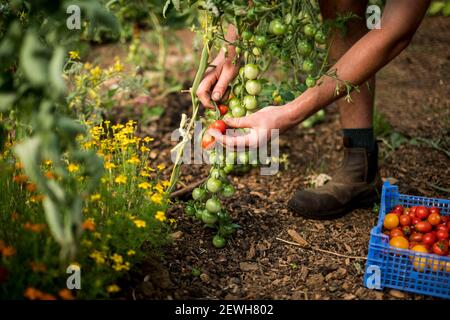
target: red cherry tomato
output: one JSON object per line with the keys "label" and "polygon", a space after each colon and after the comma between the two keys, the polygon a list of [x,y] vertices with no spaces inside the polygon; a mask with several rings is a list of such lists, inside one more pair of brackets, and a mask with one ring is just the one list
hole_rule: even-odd
{"label": "red cherry tomato", "polygon": [[228,107],[225,105],[219,105],[218,108],[220,112],[220,113],[222,116],[225,115],[228,111]]}
{"label": "red cherry tomato", "polygon": [[404,236],[404,235],[401,229],[399,228],[395,228],[391,230],[389,235],[390,235],[391,239],[392,238],[399,236],[405,237]]}
{"label": "red cherry tomato", "polygon": [[417,217],[413,217],[411,221],[412,221],[412,225],[416,225],[417,223],[421,222],[421,219]]}
{"label": "red cherry tomato", "polygon": [[437,230],[436,235],[437,239],[442,241],[443,240],[447,240],[449,236],[449,234],[448,230],[446,230],[440,229],[442,230]]}
{"label": "red cherry tomato", "polygon": [[434,226],[438,225],[441,221],[441,216],[437,213],[430,213],[430,214],[427,219],[427,220],[430,224]]}
{"label": "red cherry tomato", "polygon": [[435,243],[434,243],[432,247],[432,250],[435,254],[443,256],[448,254],[448,242],[446,241],[439,241]]}
{"label": "red cherry tomato", "polygon": [[413,214],[415,214],[416,210],[417,210],[417,206],[414,206],[410,208],[410,212]]}
{"label": "red cherry tomato", "polygon": [[204,134],[203,138],[202,139],[202,148],[205,149],[209,149],[213,147],[215,142],[215,138],[212,136],[208,134]]}
{"label": "red cherry tomato", "polygon": [[399,205],[397,205],[393,208],[392,212],[402,214],[404,209],[403,206]]}
{"label": "red cherry tomato", "polygon": [[422,219],[426,219],[427,218],[429,214],[429,210],[426,207],[422,206],[418,206],[415,212],[415,214],[418,218]]}
{"label": "red cherry tomato", "polygon": [[211,124],[208,129],[214,129],[219,131],[223,134],[225,134],[226,130],[226,125],[224,121],[222,120],[217,120]]}
{"label": "red cherry tomato", "polygon": [[440,209],[436,207],[433,207],[429,208],[430,215],[431,214],[435,213],[440,215]]}
{"label": "red cherry tomato", "polygon": [[409,226],[411,224],[411,220],[410,216],[409,216],[406,214],[402,214],[399,218],[400,225],[405,226]]}
{"label": "red cherry tomato", "polygon": [[416,242],[420,243],[422,240],[423,235],[422,234],[417,232],[414,232],[410,235],[409,240],[412,242]]}
{"label": "red cherry tomato", "polygon": [[440,223],[442,224],[440,224],[436,226],[435,225],[436,231],[441,230],[446,230],[447,232],[448,228],[447,230],[447,225],[445,224]]}
{"label": "red cherry tomato", "polygon": [[423,235],[422,240],[423,244],[427,245],[431,245],[435,243],[437,239],[435,234],[431,232],[430,232]]}
{"label": "red cherry tomato", "polygon": [[418,232],[426,233],[431,231],[432,229],[432,225],[427,221],[421,221],[415,225],[415,230],[420,231]]}
{"label": "red cherry tomato", "polygon": [[403,226],[402,229],[403,234],[408,237],[409,235],[410,237],[411,231],[411,227],[409,226]]}

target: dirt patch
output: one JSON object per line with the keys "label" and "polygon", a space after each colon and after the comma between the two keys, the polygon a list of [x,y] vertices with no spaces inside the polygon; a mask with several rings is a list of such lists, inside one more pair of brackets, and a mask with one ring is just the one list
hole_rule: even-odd
{"label": "dirt patch", "polygon": [[[305,188],[308,174],[331,173],[339,164],[342,152],[337,111],[332,107],[327,113],[325,122],[309,130],[300,129],[292,130],[281,138],[281,153],[288,154],[289,166],[274,176],[261,176],[257,169],[245,176],[232,178],[238,192],[226,205],[235,220],[241,227],[225,249],[217,250],[210,244],[212,232],[184,217],[181,204],[175,204],[168,214],[177,219],[180,236],[165,252],[162,264],[168,272],[168,285],[161,288],[151,282],[144,285],[145,269],[140,281],[133,290],[134,298],[143,299],[369,299],[422,299],[426,297],[391,291],[378,292],[366,289],[362,284],[365,260],[344,258],[312,250],[307,250],[278,241],[276,238],[291,240],[287,230],[293,229],[305,240],[323,249],[351,256],[366,257],[370,231],[377,219],[377,214],[370,209],[358,209],[338,220],[317,222],[293,216],[286,208],[287,199],[299,188]],[[385,115],[394,129],[410,137],[423,137],[441,141],[449,136],[449,56],[450,18],[426,18],[410,47],[379,74],[376,101],[377,109]],[[395,177],[402,193],[448,198],[450,186],[450,160],[444,153],[428,146],[405,144],[395,151],[381,164],[382,177]],[[168,140],[170,131],[178,126],[179,114],[189,109],[189,100],[174,96],[165,117],[151,131],[161,133],[155,158],[167,162],[169,148],[174,144]],[[184,166],[183,171],[183,183],[189,183],[206,175],[207,166]],[[192,268],[200,270],[200,276],[193,277]]]}

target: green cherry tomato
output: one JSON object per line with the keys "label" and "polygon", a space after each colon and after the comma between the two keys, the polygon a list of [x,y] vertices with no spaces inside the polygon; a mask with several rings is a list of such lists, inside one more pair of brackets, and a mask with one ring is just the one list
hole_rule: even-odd
{"label": "green cherry tomato", "polygon": [[225,247],[226,243],[226,239],[219,235],[215,235],[212,240],[213,246],[219,249]]}
{"label": "green cherry tomato", "polygon": [[311,60],[307,59],[305,60],[304,61],[302,65],[302,70],[309,73],[310,72],[314,69],[314,64]]}
{"label": "green cherry tomato", "polygon": [[226,164],[235,164],[237,157],[237,153],[233,151],[234,152],[227,152],[225,161]]}
{"label": "green cherry tomato", "polygon": [[245,108],[248,110],[253,110],[257,108],[257,100],[255,96],[250,95],[246,95],[243,99],[243,103]]}
{"label": "green cherry tomato", "polygon": [[287,29],[286,25],[284,25],[281,21],[276,19],[277,20],[272,20],[269,25],[269,31],[273,34],[278,36],[283,34],[286,33]]}
{"label": "green cherry tomato", "polygon": [[[222,178],[226,178],[226,174],[224,170],[222,169],[212,169],[210,172],[210,176],[217,179]],[[223,154],[222,157],[223,158],[224,158]],[[221,163],[223,163],[222,161]]]}
{"label": "green cherry tomato", "polygon": [[209,178],[207,181],[207,185],[206,185],[209,192],[214,193],[215,193],[221,190],[222,184],[221,180],[220,180],[216,178]]}
{"label": "green cherry tomato", "polygon": [[243,85],[239,84],[237,85],[233,88],[233,92],[235,96],[240,96],[243,90]]}
{"label": "green cherry tomato", "polygon": [[232,172],[234,168],[234,165],[230,163],[229,163],[225,165],[223,169],[226,174],[228,174]]}
{"label": "green cherry tomato", "polygon": [[249,158],[249,154],[246,152],[241,152],[239,153],[238,154],[238,163],[240,164],[244,164],[244,165],[249,163],[250,159]]}
{"label": "green cherry tomato", "polygon": [[256,35],[254,39],[254,42],[257,47],[261,47],[260,48],[265,46],[267,42],[267,40],[266,36],[260,35]]}
{"label": "green cherry tomato", "polygon": [[236,118],[245,116],[246,112],[246,108],[245,108],[242,106],[238,106],[233,109],[232,108],[232,113],[233,117],[235,117]]}
{"label": "green cherry tomato", "polygon": [[192,205],[188,205],[186,206],[184,212],[185,210],[186,215],[190,216],[194,216],[196,211],[194,207]]}
{"label": "green cherry tomato", "polygon": [[303,30],[305,35],[309,37],[314,37],[314,36],[316,32],[316,31],[315,27],[311,24],[306,24],[308,25],[305,25]]}
{"label": "green cherry tomato", "polygon": [[314,87],[316,83],[316,80],[310,75],[306,78],[305,83],[308,87],[309,88]]}
{"label": "green cherry tomato", "polygon": [[242,107],[240,100],[237,98],[232,98],[229,102],[229,109],[233,110],[234,109],[237,107]]}
{"label": "green cherry tomato", "polygon": [[252,38],[253,34],[249,31],[246,30],[242,32],[242,39],[246,41],[248,41]]}
{"label": "green cherry tomato", "polygon": [[227,198],[232,197],[234,195],[235,191],[234,187],[232,185],[228,184],[229,185],[224,186],[223,190],[221,192],[222,196],[226,197]]}
{"label": "green cherry tomato", "polygon": [[319,44],[324,44],[326,42],[326,38],[325,34],[321,31],[317,31],[319,32],[316,32],[315,37],[315,41]]}
{"label": "green cherry tomato", "polygon": [[248,94],[253,95],[257,95],[261,92],[262,88],[262,87],[259,81],[257,80],[248,80],[245,85],[246,90]]}
{"label": "green cherry tomato", "polygon": [[208,211],[209,210],[203,210],[202,215],[202,220],[205,224],[210,225],[214,225],[218,220],[218,218],[216,214]]}
{"label": "green cherry tomato", "polygon": [[194,200],[196,200],[201,201],[204,197],[206,193],[204,189],[199,188],[195,188],[192,193],[192,196]]}
{"label": "green cherry tomato", "polygon": [[205,210],[199,210],[201,209],[195,211],[195,216],[198,220],[202,220],[202,216],[204,211],[207,211]]}
{"label": "green cherry tomato", "polygon": [[210,198],[212,199],[208,199],[205,205],[206,210],[209,212],[214,214],[219,212],[222,208],[221,203],[216,199]]}
{"label": "green cherry tomato", "polygon": [[298,47],[299,50],[302,55],[308,55],[312,52],[313,48],[312,44],[309,41],[303,40],[299,42]]}
{"label": "green cherry tomato", "polygon": [[248,64],[244,66],[244,77],[250,80],[256,79],[259,73],[259,69],[257,65],[253,64]]}
{"label": "green cherry tomato", "polygon": [[261,54],[261,49],[257,47],[254,47],[252,50],[253,55],[258,56],[262,55]]}

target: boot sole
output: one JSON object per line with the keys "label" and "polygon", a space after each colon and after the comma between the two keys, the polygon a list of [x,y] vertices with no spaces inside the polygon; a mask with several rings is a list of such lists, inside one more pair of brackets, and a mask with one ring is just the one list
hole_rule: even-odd
{"label": "boot sole", "polygon": [[331,220],[339,218],[344,216],[350,212],[355,209],[364,208],[370,208],[375,203],[381,199],[378,195],[368,199],[364,199],[360,201],[353,202],[339,209],[332,211],[326,211],[326,214],[322,214],[318,213],[314,214],[308,213],[293,207],[289,202],[288,204],[288,208],[297,214],[303,217],[314,220]]}

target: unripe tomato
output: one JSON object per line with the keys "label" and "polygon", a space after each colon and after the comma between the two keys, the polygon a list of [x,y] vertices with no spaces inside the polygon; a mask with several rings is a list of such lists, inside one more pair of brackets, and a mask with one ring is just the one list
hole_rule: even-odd
{"label": "unripe tomato", "polygon": [[212,242],[214,246],[215,247],[220,249],[221,248],[225,247],[226,243],[226,239],[217,234],[213,237]]}
{"label": "unripe tomato", "polygon": [[209,129],[217,130],[223,134],[225,134],[226,130],[226,125],[224,121],[222,120],[217,120],[211,124],[208,128]]}
{"label": "unripe tomato", "polygon": [[196,211],[194,207],[192,205],[188,205],[186,206],[184,212],[185,210],[186,215],[190,216],[194,216]]}
{"label": "unripe tomato", "polygon": [[383,224],[386,229],[391,230],[395,228],[399,225],[399,218],[397,215],[390,213],[385,216],[384,222]]}
{"label": "unripe tomato", "polygon": [[220,180],[216,178],[209,178],[207,181],[207,186],[206,184],[208,191],[210,191],[211,193],[215,193],[221,190],[222,184],[221,180]]}
{"label": "unripe tomato", "polygon": [[211,198],[212,199],[208,199],[205,205],[205,208],[209,211],[207,212],[214,213],[218,213],[222,208],[220,203],[218,200]]}
{"label": "unripe tomato", "polygon": [[307,24],[306,26],[305,24],[303,31],[306,36],[310,37],[314,37],[316,32],[316,31],[315,27],[311,24]]}
{"label": "unripe tomato", "polygon": [[235,192],[235,190],[233,186],[229,184],[229,185],[224,186],[224,187],[221,192],[221,193],[224,197],[228,198],[233,196]]}
{"label": "unripe tomato", "polygon": [[262,88],[260,82],[257,80],[248,80],[245,85],[246,90],[248,93],[249,94],[254,96],[259,94],[260,93]]}
{"label": "unripe tomato", "polygon": [[206,193],[204,189],[199,188],[195,188],[192,193],[192,196],[194,200],[202,201],[200,200],[204,199]]}
{"label": "unripe tomato", "polygon": [[223,169],[226,174],[228,174],[232,172],[234,168],[234,165],[230,163],[227,164],[226,163]]}
{"label": "unripe tomato", "polygon": [[298,46],[299,52],[303,55],[308,55],[312,52],[313,48],[312,44],[309,41],[303,40],[299,42]]}
{"label": "unripe tomato", "polygon": [[397,237],[393,237],[390,241],[390,246],[397,248],[404,249],[408,249],[409,245],[409,243],[407,239],[402,236],[395,236]]}
{"label": "unripe tomato", "polygon": [[316,80],[310,75],[306,78],[305,83],[306,84],[308,88],[314,87],[316,84]]}
{"label": "unripe tomato", "polygon": [[240,164],[244,164],[244,165],[249,163],[250,159],[249,158],[249,154],[246,152],[239,152],[238,155],[238,163]]}
{"label": "unripe tomato", "polygon": [[315,41],[319,44],[325,44],[326,40],[326,38],[325,34],[321,31],[317,31],[315,35]]}
{"label": "unripe tomato", "polygon": [[244,107],[249,110],[252,110],[257,108],[257,100],[255,96],[247,95],[246,95],[243,100]]}
{"label": "unripe tomato", "polygon": [[278,36],[283,34],[286,33],[287,29],[286,25],[283,24],[280,20],[276,19],[274,20],[272,20],[269,25],[269,29],[270,33],[271,33]]}
{"label": "unripe tomato", "polygon": [[246,41],[250,40],[251,39],[253,35],[250,31],[244,30],[242,33],[242,39]]}
{"label": "unripe tomato", "polygon": [[263,47],[265,46],[267,42],[267,38],[265,36],[261,35],[256,35],[254,39],[254,42],[257,47]]}
{"label": "unripe tomato", "polygon": [[217,179],[222,178],[226,178],[226,174],[224,170],[215,168],[210,171],[210,177],[216,178]]}
{"label": "unripe tomato", "polygon": [[243,87],[244,89],[243,85],[239,84],[235,86],[233,90],[234,95],[236,96],[240,96],[243,91]]}
{"label": "unripe tomato", "polygon": [[233,117],[241,117],[245,116],[246,112],[246,108],[245,108],[241,106],[238,106],[233,109],[232,108],[232,113]]}
{"label": "unripe tomato", "polygon": [[262,55],[261,54],[261,49],[257,47],[254,47],[252,50],[253,55],[258,56]]}
{"label": "unripe tomato", "polygon": [[232,98],[229,102],[229,108],[232,110],[236,108],[236,107],[240,107],[242,106],[240,100],[237,98]]}
{"label": "unripe tomato", "polygon": [[405,236],[409,237],[411,234],[411,227],[409,226],[404,226],[403,225],[402,230]]}
{"label": "unripe tomato", "polygon": [[312,71],[313,71],[314,67],[314,63],[311,60],[307,59],[305,61],[304,59],[302,66],[302,70],[308,73]]}
{"label": "unripe tomato", "polygon": [[259,73],[259,69],[257,65],[253,64],[248,64],[244,66],[244,72],[243,72],[246,79],[252,80],[256,79]]}
{"label": "unripe tomato", "polygon": [[209,210],[203,210],[202,215],[202,220],[205,224],[210,225],[214,225],[218,220],[218,218],[216,214],[208,211]]}

